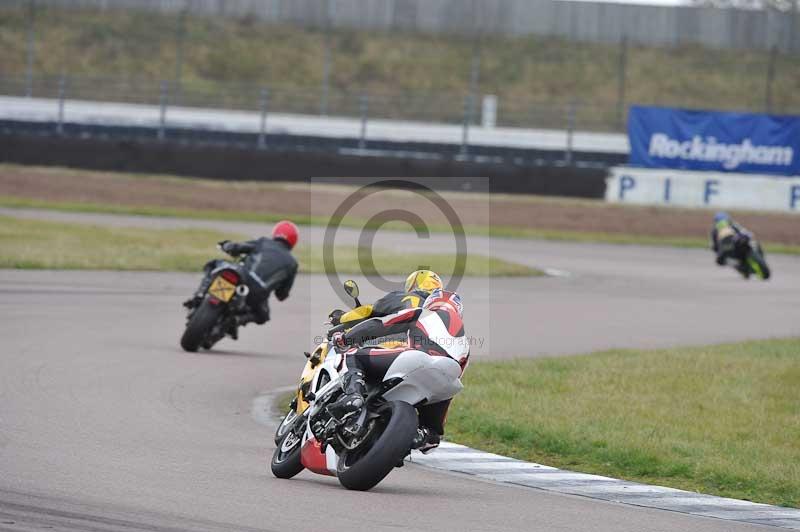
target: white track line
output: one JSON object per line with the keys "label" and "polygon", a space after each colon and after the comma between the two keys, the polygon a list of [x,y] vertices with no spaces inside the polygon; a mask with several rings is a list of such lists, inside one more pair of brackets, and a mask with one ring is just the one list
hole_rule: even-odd
{"label": "white track line", "polygon": [[570,272],[563,270],[552,268],[546,268],[543,270],[546,275],[554,277],[571,277],[572,275]]}

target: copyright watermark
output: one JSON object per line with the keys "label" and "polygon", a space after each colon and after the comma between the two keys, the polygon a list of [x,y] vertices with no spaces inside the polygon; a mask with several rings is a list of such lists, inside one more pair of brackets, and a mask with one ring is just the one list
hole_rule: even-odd
{"label": "copyright watermark", "polygon": [[[342,277],[337,267],[335,254],[339,234],[344,227],[350,234],[348,244],[352,245],[352,230],[359,232],[356,241],[358,271],[356,275],[381,292],[388,292],[398,289],[398,283],[387,278],[375,264],[375,238],[380,230],[389,226],[403,224],[415,233],[414,238],[405,231],[397,231],[390,251],[411,257],[415,256],[415,241],[421,239],[430,240],[432,234],[430,218],[432,208],[436,218],[444,218],[446,225],[437,224],[436,233],[438,237],[452,238],[455,245],[453,267],[449,272],[438,272],[448,290],[457,291],[466,272],[468,248],[464,225],[457,211],[439,192],[420,182],[403,179],[378,179],[360,186],[343,198],[330,216],[330,220],[325,229],[322,253],[324,270],[331,287],[344,304],[349,304],[350,300],[342,288],[343,280],[353,277],[352,273]],[[379,209],[365,220],[351,213],[362,203],[377,197],[381,198],[375,202]],[[397,200],[396,207],[386,192],[402,191],[405,197]],[[409,268],[407,274],[415,270],[432,269],[431,264],[416,264]],[[433,246],[427,246],[427,255],[433,254]]]}
{"label": "copyright watermark", "polygon": [[[459,338],[447,337],[437,337],[425,338],[425,341],[431,341],[443,347],[462,346],[471,349],[476,347],[482,349],[486,342],[486,338],[482,336],[464,336]],[[319,344],[327,340],[327,336],[318,335],[313,338],[314,345]],[[381,339],[379,338],[361,345],[365,346],[376,345]],[[355,346],[355,344],[350,344],[349,347]]]}
{"label": "copyright watermark", "polygon": [[[332,183],[332,179],[310,180],[308,200],[310,217],[323,223],[313,230],[313,259],[322,265],[322,275],[308,275],[310,301],[309,338],[316,345],[327,337],[320,329],[330,329],[323,319],[335,309],[347,312],[359,306],[343,287],[344,281],[353,280],[359,285],[359,303],[365,317],[380,317],[397,312],[401,307],[420,306],[425,299],[418,293],[405,294],[404,281],[415,270],[432,270],[438,274],[446,290],[458,292],[464,302],[466,340],[471,350],[489,351],[490,300],[491,240],[486,234],[468,231],[469,226],[489,227],[490,223],[489,178],[471,178],[469,193],[458,188],[463,181],[445,178],[405,179],[361,179],[350,184]],[[401,338],[388,340],[407,342],[406,334]]]}

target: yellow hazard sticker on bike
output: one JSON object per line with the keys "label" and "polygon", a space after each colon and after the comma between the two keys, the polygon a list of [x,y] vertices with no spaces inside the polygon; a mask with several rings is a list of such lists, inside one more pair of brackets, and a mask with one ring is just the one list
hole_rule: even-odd
{"label": "yellow hazard sticker on bike", "polygon": [[235,292],[236,286],[232,283],[220,276],[218,276],[213,281],[207,292],[212,296],[224,302],[230,301],[233,297]]}

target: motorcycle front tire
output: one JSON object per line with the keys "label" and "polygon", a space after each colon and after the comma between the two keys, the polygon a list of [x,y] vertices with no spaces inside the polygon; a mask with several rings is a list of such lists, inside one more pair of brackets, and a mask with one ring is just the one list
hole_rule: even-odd
{"label": "motorcycle front tire", "polygon": [[771,271],[763,257],[763,255],[757,251],[752,251],[749,258],[757,265],[758,269],[754,268],[750,264],[750,268],[761,280],[768,280],[771,275]]}
{"label": "motorcycle front tire", "polygon": [[277,445],[281,441],[286,433],[291,427],[294,422],[297,418],[297,414],[295,409],[290,409],[284,417],[279,425],[276,430],[274,437],[274,441]]}
{"label": "motorcycle front tire", "polygon": [[373,443],[369,450],[354,463],[348,464],[346,453],[338,457],[337,476],[341,485],[348,489],[353,490],[365,491],[371,489],[387,476],[402,459],[408,454],[414,438],[417,434],[418,420],[416,410],[410,404],[400,401],[396,401],[386,404],[392,413],[388,423],[383,431]]}
{"label": "motorcycle front tire", "polygon": [[222,311],[220,305],[212,305],[206,298],[196,310],[188,322],[185,330],[181,338],[180,343],[183,349],[188,352],[196,352],[205,341],[206,337],[218,320]]}
{"label": "motorcycle front tire", "polygon": [[[285,432],[283,436],[278,442],[275,450],[272,455],[270,467],[272,472],[275,477],[283,479],[289,479],[300,473],[304,468],[301,459],[301,438],[297,437],[291,430]],[[289,437],[293,437],[297,439],[297,443],[291,449],[283,450],[285,440]]]}

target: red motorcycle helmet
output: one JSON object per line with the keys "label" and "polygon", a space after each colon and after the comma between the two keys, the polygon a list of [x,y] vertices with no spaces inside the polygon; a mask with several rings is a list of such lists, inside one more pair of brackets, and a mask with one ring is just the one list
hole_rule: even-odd
{"label": "red motorcycle helmet", "polygon": [[292,221],[284,220],[277,223],[274,227],[272,233],[272,238],[284,240],[288,245],[290,249],[294,248],[298,240],[298,228]]}

